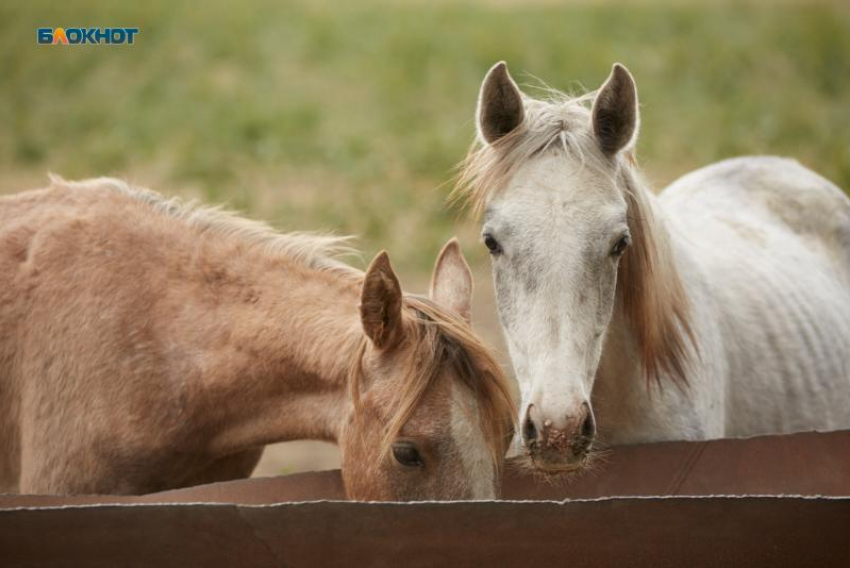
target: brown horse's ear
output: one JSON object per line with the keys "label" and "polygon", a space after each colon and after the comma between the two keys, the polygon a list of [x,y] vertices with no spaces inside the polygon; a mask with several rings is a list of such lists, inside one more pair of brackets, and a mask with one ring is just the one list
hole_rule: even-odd
{"label": "brown horse's ear", "polygon": [[488,72],[484,79],[480,90],[476,114],[478,135],[483,142],[491,144],[512,131],[520,125],[524,118],[524,110],[521,92],[509,74],[506,63],[502,61],[493,66]]}
{"label": "brown horse's ear", "polygon": [[639,121],[638,100],[635,82],[627,69],[619,63],[615,63],[609,77],[599,91],[595,100],[592,111],[592,123],[593,131],[603,153],[612,156],[624,148],[632,146],[637,136]]}
{"label": "brown horse's ear", "polygon": [[367,269],[362,288],[360,309],[361,319],[364,331],[376,347],[380,349],[387,349],[395,345],[402,338],[402,291],[398,280],[390,264],[389,257],[386,251],[382,251],[375,258]]}
{"label": "brown horse's ear", "polygon": [[469,323],[471,317],[471,304],[473,289],[473,280],[471,271],[464,257],[457,239],[453,237],[443,248],[437,259],[433,273],[430,291],[430,299],[435,303],[458,314]]}

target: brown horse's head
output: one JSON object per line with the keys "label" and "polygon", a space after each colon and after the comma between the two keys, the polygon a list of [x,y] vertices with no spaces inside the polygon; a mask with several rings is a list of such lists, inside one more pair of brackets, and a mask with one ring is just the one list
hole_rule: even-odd
{"label": "brown horse's head", "polygon": [[348,382],[352,399],[351,414],[339,440],[343,456],[343,476],[348,497],[360,500],[384,500],[485,499],[497,497],[500,468],[513,431],[514,403],[503,372],[483,343],[473,334],[469,321],[472,276],[455,239],[444,247],[435,267],[429,299],[403,295],[386,253],[379,254],[371,264],[364,278],[360,310],[364,337]]}

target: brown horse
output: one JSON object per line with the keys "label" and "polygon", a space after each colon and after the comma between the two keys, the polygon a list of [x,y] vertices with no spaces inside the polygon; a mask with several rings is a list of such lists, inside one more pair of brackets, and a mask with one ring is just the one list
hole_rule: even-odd
{"label": "brown horse", "polygon": [[365,274],[333,258],[346,239],[311,235],[277,233],[264,225],[218,210],[187,205],[109,178],[70,183],[54,177],[50,187],[0,199],[0,490],[33,493],[139,493],[249,476],[267,443],[296,439],[330,440],[341,445],[346,490],[352,499],[387,500],[490,498],[496,495],[500,467],[512,432],[514,407],[504,375],[484,345],[473,334],[468,320],[472,277],[455,240],[448,243],[436,263],[430,299],[403,294],[385,252],[377,255]]}

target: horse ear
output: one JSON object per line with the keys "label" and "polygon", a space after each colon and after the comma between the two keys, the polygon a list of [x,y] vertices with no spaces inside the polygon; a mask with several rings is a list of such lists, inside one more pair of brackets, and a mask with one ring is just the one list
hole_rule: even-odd
{"label": "horse ear", "polygon": [[476,114],[478,135],[483,142],[491,144],[512,131],[522,123],[524,116],[524,110],[521,93],[508,72],[506,63],[502,61],[493,66],[488,72],[484,79],[480,90]]}
{"label": "horse ear", "polygon": [[633,144],[636,139],[639,125],[639,117],[637,91],[634,80],[628,70],[621,64],[615,63],[609,77],[599,91],[593,105],[592,116],[593,131],[603,153],[610,156]]}
{"label": "horse ear", "polygon": [[375,258],[367,269],[362,288],[360,310],[362,326],[366,334],[378,349],[387,349],[395,345],[402,338],[402,291],[398,280],[390,264],[389,257],[386,251],[382,251]]}
{"label": "horse ear", "polygon": [[429,296],[433,302],[456,313],[469,323],[471,319],[471,303],[473,288],[473,281],[472,274],[456,238],[452,238],[443,248],[437,259],[433,273]]}

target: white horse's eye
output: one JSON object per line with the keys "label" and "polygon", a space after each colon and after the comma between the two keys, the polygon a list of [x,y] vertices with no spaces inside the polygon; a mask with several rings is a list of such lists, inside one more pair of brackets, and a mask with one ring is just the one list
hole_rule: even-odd
{"label": "white horse's eye", "polygon": [[623,253],[630,244],[630,238],[628,235],[624,235],[615,243],[611,251],[611,255],[617,257],[623,254]]}
{"label": "white horse's eye", "polygon": [[502,251],[501,247],[496,239],[489,234],[485,234],[483,239],[484,243],[491,255],[499,255]]}

